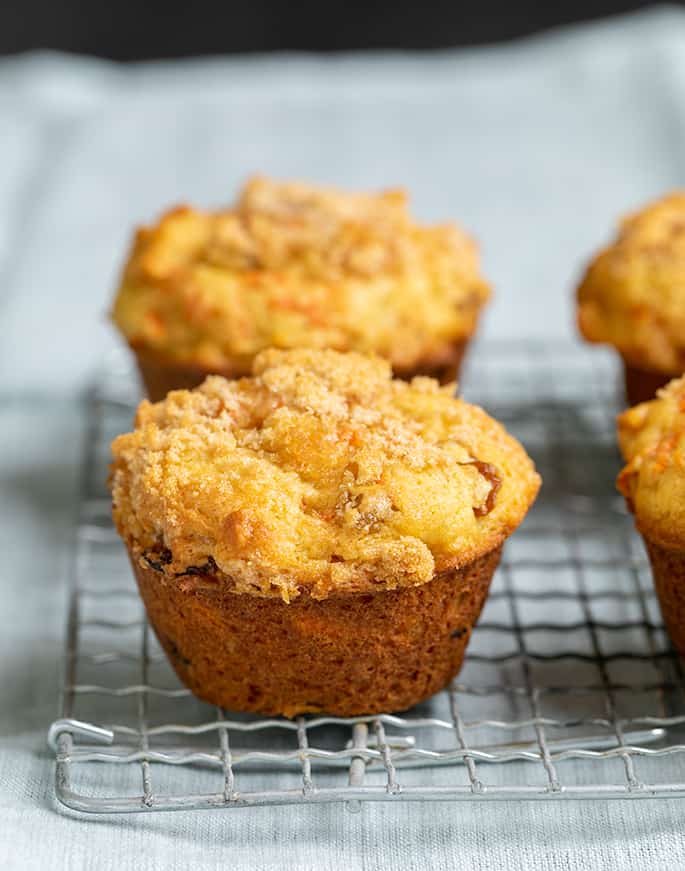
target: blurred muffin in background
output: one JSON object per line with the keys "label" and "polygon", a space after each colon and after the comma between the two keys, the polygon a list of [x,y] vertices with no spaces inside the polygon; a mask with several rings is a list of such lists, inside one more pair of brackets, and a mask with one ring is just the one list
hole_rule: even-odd
{"label": "blurred muffin in background", "polygon": [[598,254],[590,264],[578,290],[578,316],[580,331],[588,341],[611,344],[623,358],[627,401],[632,405],[652,398],[657,389],[685,371],[685,192],[675,192],[623,219],[614,242]]}
{"label": "blurred muffin in background", "polygon": [[409,378],[419,374],[430,375],[445,383],[456,379],[466,345],[476,329],[480,309],[490,296],[489,286],[480,274],[477,248],[473,241],[454,225],[421,226],[410,217],[405,192],[395,190],[374,194],[350,193],[298,183],[281,183],[258,177],[249,180],[234,207],[211,212],[184,206],[169,211],[153,226],[138,230],[113,308],[113,319],[135,353],[150,398],[161,399],[170,389],[194,387],[209,373],[231,378],[249,374],[254,356],[269,346],[284,349],[303,347],[372,352],[389,360],[397,377]]}
{"label": "blurred muffin in background", "polygon": [[618,477],[618,487],[625,497],[628,507],[635,515],[637,528],[643,536],[650,560],[656,589],[665,624],[679,653],[685,657],[685,377],[675,380],[659,391],[657,398],[629,409],[618,418],[618,431],[620,447],[627,464]]}

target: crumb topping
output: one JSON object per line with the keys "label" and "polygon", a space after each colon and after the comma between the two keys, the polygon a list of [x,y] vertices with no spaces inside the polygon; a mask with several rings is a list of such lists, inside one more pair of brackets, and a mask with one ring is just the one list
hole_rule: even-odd
{"label": "crumb topping", "polygon": [[182,206],[163,215],[158,224],[138,231],[113,309],[114,320],[134,348],[166,358],[212,368],[239,366],[248,374],[253,356],[265,348],[315,347],[378,353],[398,367],[410,367],[427,355],[442,354],[452,342],[468,337],[474,331],[479,310],[489,295],[489,287],[479,273],[478,253],[472,240],[454,225],[420,226],[411,219],[405,193],[396,189],[378,194],[355,194],[297,183],[280,183],[257,177],[249,181],[233,208],[212,213]]}
{"label": "crumb topping", "polygon": [[231,581],[237,591],[291,599],[305,588],[320,599],[334,593],[413,585],[429,581],[437,571],[465,564],[495,547],[520,523],[538,491],[539,479],[524,449],[481,409],[462,402],[432,379],[392,380],[388,362],[352,353],[268,350],[255,359],[253,377],[230,381],[213,375],[194,391],[173,391],[159,404],[141,403],[133,432],[115,438],[111,478],[114,518],[120,533],[141,558],[172,577],[211,565]]}
{"label": "crumb topping", "polygon": [[672,374],[685,370],[685,192],[675,192],[624,219],[614,242],[598,254],[589,266],[578,291],[580,330],[589,341],[613,344],[630,363],[645,369]]}
{"label": "crumb topping", "polygon": [[657,393],[657,398],[629,409],[618,417],[619,444],[627,464],[620,474],[617,483],[630,508],[635,514],[638,527],[647,537],[664,546],[685,549],[685,377],[672,381]]}

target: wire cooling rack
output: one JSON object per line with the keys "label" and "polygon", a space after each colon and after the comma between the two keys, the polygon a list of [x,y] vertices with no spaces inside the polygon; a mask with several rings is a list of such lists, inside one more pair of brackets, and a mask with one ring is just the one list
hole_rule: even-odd
{"label": "wire cooling rack", "polygon": [[567,346],[482,344],[473,351],[463,381],[465,398],[483,405],[525,443],[544,479],[541,495],[522,528],[510,539],[461,672],[449,688],[406,714],[344,719],[320,716],[285,720],[230,713],[198,701],[179,684],[147,624],[124,551],[112,527],[105,483],[111,437],[129,428],[140,389],[124,361],[112,364],[88,397],[88,424],[69,613],[61,718],[51,725],[49,740],[56,753],[56,794],[61,803],[79,811],[107,813],[346,801],[353,811],[365,800],[638,798],[685,795],[685,684],[683,668],[663,629],[643,548],[613,484],[620,463],[615,447],[614,417],[621,399],[613,360],[602,352]]}

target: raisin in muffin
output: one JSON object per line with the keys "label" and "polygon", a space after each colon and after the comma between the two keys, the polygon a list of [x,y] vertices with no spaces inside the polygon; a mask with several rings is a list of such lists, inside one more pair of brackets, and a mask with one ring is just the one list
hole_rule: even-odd
{"label": "raisin in muffin", "polygon": [[630,405],[653,398],[657,389],[685,371],[685,192],[675,192],[624,219],[614,242],[599,253],[591,263],[578,290],[578,312],[580,329],[587,340],[613,345],[623,358],[627,399]]}
{"label": "raisin in muffin", "polygon": [[280,183],[257,177],[247,183],[234,207],[213,213],[182,206],[164,214],[155,226],[138,231],[114,305],[113,318],[137,356],[149,397],[160,400],[172,388],[197,386],[208,373],[231,378],[249,374],[254,356],[266,348],[312,347],[375,353],[389,360],[400,378],[426,373],[446,382],[454,380],[467,342],[476,329],[479,312],[489,295],[489,287],[480,275],[477,250],[471,239],[453,225],[421,226],[410,217],[405,193],[396,190],[375,194],[355,194],[296,183]]}
{"label": "raisin in muffin", "polygon": [[194,391],[172,391],[162,403],[141,403],[133,431],[114,440],[111,480],[115,523],[128,548],[149,619],[180,678],[200,698],[231,709],[284,715],[321,711],[345,716],[406,708],[442,688],[458,671],[471,630],[482,608],[504,539],[521,523],[539,488],[539,478],[522,446],[482,410],[451,396],[454,385],[441,388],[434,379],[393,380],[388,361],[356,354],[301,349],[264,351],[254,360],[252,376],[232,381],[213,375]]}
{"label": "raisin in muffin", "polygon": [[627,464],[618,477],[618,485],[636,519],[636,524],[643,537],[650,559],[656,588],[665,624],[680,654],[685,655],[685,378],[679,378],[659,391],[656,399],[636,406],[623,413],[618,420],[619,443]]}

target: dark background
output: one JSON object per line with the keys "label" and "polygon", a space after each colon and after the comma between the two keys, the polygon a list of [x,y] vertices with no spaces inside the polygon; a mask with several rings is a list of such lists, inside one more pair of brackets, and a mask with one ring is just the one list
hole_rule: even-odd
{"label": "dark background", "polygon": [[57,49],[123,60],[288,49],[327,51],[361,48],[427,48],[466,45],[510,39],[569,22],[597,18],[654,4],[627,0],[566,0],[491,2],[460,2],[456,0],[370,0],[364,3],[318,0],[280,0],[244,0],[220,3],[207,0],[119,0],[104,3],[91,0],[0,0],[0,55],[34,49]]}

